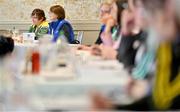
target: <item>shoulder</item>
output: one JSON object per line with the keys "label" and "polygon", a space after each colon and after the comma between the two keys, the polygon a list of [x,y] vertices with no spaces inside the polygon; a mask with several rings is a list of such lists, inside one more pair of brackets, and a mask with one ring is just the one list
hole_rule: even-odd
{"label": "shoulder", "polygon": [[47,21],[43,21],[41,25],[43,27],[49,27],[49,23]]}
{"label": "shoulder", "polygon": [[61,27],[61,29],[66,29],[64,30],[69,29],[69,27],[71,27],[70,21],[69,23],[67,20],[62,20],[58,23],[61,23],[59,24]]}
{"label": "shoulder", "polygon": [[30,25],[29,28],[29,32],[33,32],[35,28],[35,25]]}
{"label": "shoulder", "polygon": [[35,25],[30,25],[29,27],[30,29],[35,28]]}

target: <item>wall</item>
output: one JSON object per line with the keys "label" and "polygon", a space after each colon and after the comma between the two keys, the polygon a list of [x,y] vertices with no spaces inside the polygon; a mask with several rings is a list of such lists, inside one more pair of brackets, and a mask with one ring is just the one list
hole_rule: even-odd
{"label": "wall", "polygon": [[48,15],[48,11],[50,6],[55,4],[59,4],[63,6],[65,8],[66,12],[67,19],[72,22],[74,28],[76,32],[79,31],[84,31],[84,41],[82,41],[86,44],[92,44],[95,40],[98,34],[99,30],[100,24],[98,20],[98,13],[100,4],[106,0],[0,0],[0,30],[8,30],[13,28],[14,27],[23,31],[26,31],[31,23],[31,19],[30,17],[31,11],[35,8],[41,8],[45,10],[47,17]]}

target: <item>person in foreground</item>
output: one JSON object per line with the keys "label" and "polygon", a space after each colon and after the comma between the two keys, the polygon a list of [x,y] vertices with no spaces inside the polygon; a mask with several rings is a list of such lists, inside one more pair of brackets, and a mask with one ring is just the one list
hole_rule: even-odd
{"label": "person in foreground", "polygon": [[12,53],[14,48],[14,40],[12,38],[0,35],[0,58],[2,58],[7,55]]}
{"label": "person in foreground", "polygon": [[180,39],[179,35],[180,29],[179,30],[180,19],[176,17],[180,14],[179,10],[174,10],[176,0],[172,1],[173,0],[136,0],[141,8],[143,9],[143,12],[147,18],[151,23],[152,27],[156,30],[157,36],[156,35],[157,41],[161,42],[160,43],[156,54],[156,71],[154,75],[154,82],[152,85],[152,89],[148,95],[136,101],[132,104],[128,105],[120,105],[115,104],[106,98],[96,94],[93,98],[93,102],[95,110],[134,110],[138,111],[157,110],[180,110],[180,71]]}

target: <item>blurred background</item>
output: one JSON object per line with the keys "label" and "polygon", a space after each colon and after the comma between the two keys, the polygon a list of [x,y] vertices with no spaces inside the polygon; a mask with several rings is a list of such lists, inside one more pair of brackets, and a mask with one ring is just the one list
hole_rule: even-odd
{"label": "blurred background", "polygon": [[31,16],[31,11],[36,8],[41,8],[45,10],[47,18],[48,16],[47,12],[51,5],[57,4],[61,4],[66,10],[66,16],[68,20],[70,20],[73,25],[74,29],[76,33],[79,31],[84,31],[84,36],[83,43],[86,44],[91,44],[95,42],[96,38],[98,36],[100,25],[98,15],[99,11],[99,7],[102,2],[109,1],[107,0],[43,0],[43,2],[40,1],[42,0],[0,0],[0,33],[4,30],[13,29],[13,27],[15,27],[23,32],[24,32],[28,29],[31,24],[31,19],[30,14]]}

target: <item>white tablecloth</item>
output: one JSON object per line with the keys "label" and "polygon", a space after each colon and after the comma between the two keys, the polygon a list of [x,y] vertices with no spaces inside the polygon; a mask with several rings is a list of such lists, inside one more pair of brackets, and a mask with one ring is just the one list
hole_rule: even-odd
{"label": "white tablecloth", "polygon": [[[103,60],[99,57],[92,56],[87,52],[80,52],[79,54],[82,60],[77,59],[77,63],[75,65],[66,67],[62,67],[51,71],[47,71],[43,70],[39,75],[25,75],[23,79],[24,89],[28,94],[29,99],[34,107],[39,110],[63,109],[68,110],[81,109],[85,109],[85,110],[89,109],[90,103],[90,93],[93,91],[98,91],[102,93],[110,98],[116,102],[120,101],[121,104],[126,104],[131,102],[131,99],[129,99],[124,92],[125,87],[129,81],[128,74],[123,68],[123,67],[118,61],[114,60],[107,61]],[[17,45],[17,47],[32,47],[25,45]]]}

